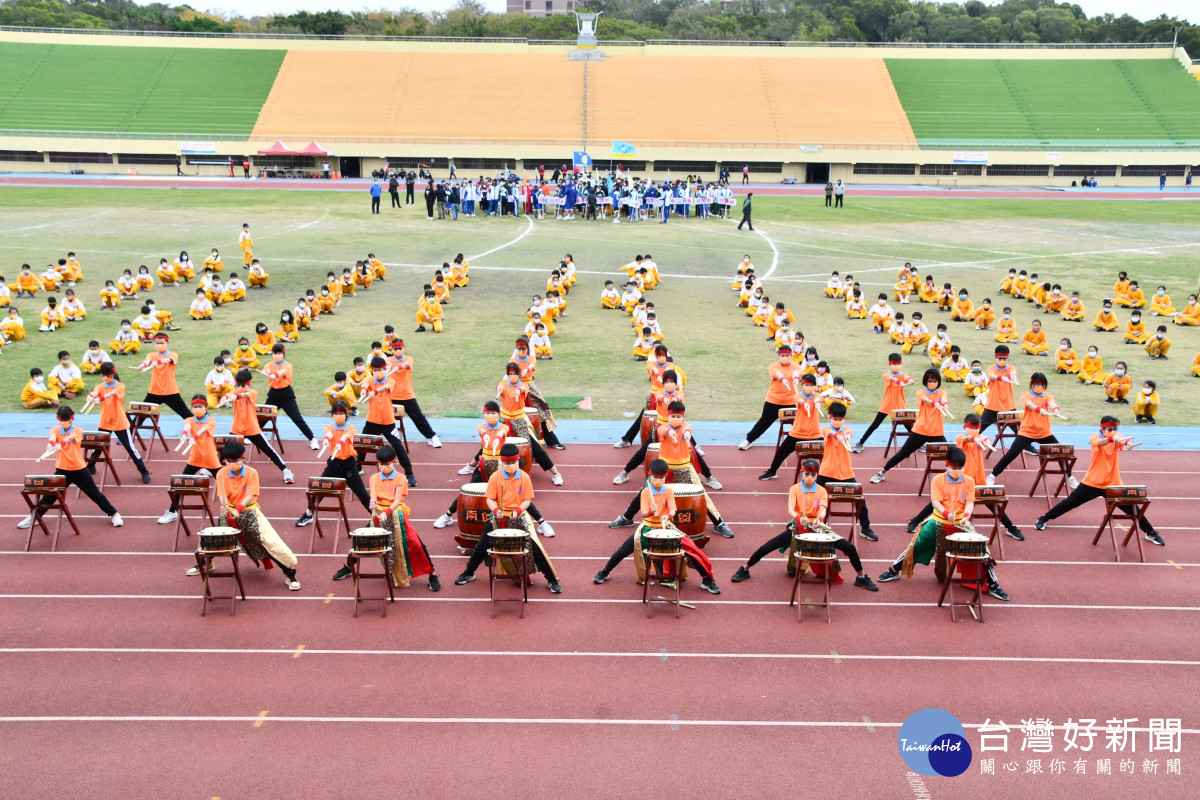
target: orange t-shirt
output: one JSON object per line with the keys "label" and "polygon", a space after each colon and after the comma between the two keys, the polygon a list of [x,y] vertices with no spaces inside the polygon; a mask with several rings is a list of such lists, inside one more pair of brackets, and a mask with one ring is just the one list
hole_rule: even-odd
{"label": "orange t-shirt", "polygon": [[512,358],[512,362],[517,364],[520,369],[520,380],[522,384],[528,384],[532,382],[535,376],[536,368],[536,364],[534,359],[528,355],[524,359],[517,357]]}
{"label": "orange t-shirt", "polygon": [[647,361],[647,370],[649,374],[652,392],[658,392],[663,390],[663,383],[662,376],[665,371],[675,368],[673,363],[665,360],[660,364],[656,360]]}
{"label": "orange t-shirt", "polygon": [[1045,409],[1049,411],[1057,407],[1053,397],[1049,392],[1043,392],[1040,397],[1034,396],[1032,392],[1027,392],[1021,396],[1021,406],[1025,410],[1018,432],[1019,436],[1034,439],[1041,439],[1051,435],[1051,426],[1050,417],[1030,409],[1028,405],[1033,405],[1037,409]]}
{"label": "orange t-shirt", "polygon": [[[949,407],[945,392],[940,389],[932,393],[928,392],[927,388],[923,387],[918,391],[917,413],[916,420],[912,428],[912,432],[920,435],[933,437],[944,436],[944,415],[938,410],[938,406]],[[924,399],[932,401],[932,405]]]}
{"label": "orange t-shirt", "polygon": [[353,438],[356,433],[356,428],[347,422],[344,427],[338,428],[334,422],[324,427],[324,437],[330,441],[330,458],[337,460],[355,458],[356,452],[353,443]]}
{"label": "orange t-shirt", "polygon": [[803,388],[797,395],[795,422],[789,432],[790,437],[802,440],[815,440],[821,438],[821,424],[818,410],[821,402],[820,395],[815,392],[810,396],[805,396]]}
{"label": "orange t-shirt", "polygon": [[1092,459],[1082,483],[1098,489],[1105,489],[1110,486],[1123,484],[1119,470],[1119,452],[1124,449],[1124,443],[1118,443],[1112,440],[1111,435],[1099,434],[1094,434],[1090,439]]}
{"label": "orange t-shirt", "polygon": [[406,354],[402,359],[389,358],[389,369],[396,369],[392,376],[393,384],[391,391],[392,400],[407,400],[416,398],[412,386],[412,368],[414,363],[412,358]]}
{"label": "orange t-shirt", "polygon": [[195,445],[190,449],[188,461],[189,465],[214,471],[220,468],[221,464],[215,445],[214,437],[216,426],[216,419],[207,411],[202,421],[195,417],[191,417],[184,421],[184,431],[190,435],[195,441]]}
{"label": "orange t-shirt", "polygon": [[495,428],[489,427],[486,422],[478,426],[476,430],[480,438],[483,457],[494,459],[499,457],[499,452],[507,437],[512,435],[512,428],[505,420],[498,420]]}
{"label": "orange t-shirt", "polygon": [[240,506],[247,508],[256,504],[260,493],[259,476],[256,470],[243,463],[239,471],[235,471],[231,468],[220,469],[218,473],[218,495],[225,498],[229,506],[234,507]]}
{"label": "orange t-shirt", "polygon": [[515,386],[506,380],[497,385],[502,411],[502,416],[506,419],[515,419],[524,416],[527,396],[527,390],[518,382]]}
{"label": "orange t-shirt", "polygon": [[404,473],[394,466],[390,475],[385,475],[381,472],[371,476],[370,481],[370,494],[375,499],[377,509],[386,514],[390,512],[408,493],[407,481]]}
{"label": "orange t-shirt", "polygon": [[498,505],[502,514],[507,514],[525,502],[533,499],[534,494],[530,478],[524,471],[518,470],[517,476],[513,478],[504,478],[503,469],[499,469],[489,479],[486,492],[486,496]]}
{"label": "orange t-shirt", "polygon": [[675,516],[677,508],[673,491],[668,484],[664,484],[661,492],[655,493],[651,486],[644,487],[640,494],[640,511],[645,525],[657,528],[663,527],[664,518],[669,519]]}
{"label": "orange t-shirt", "polygon": [[235,389],[235,397],[233,403],[233,419],[231,429],[231,434],[243,436],[252,436],[261,434],[262,430],[259,424],[256,411],[256,406],[258,394],[256,389],[247,387],[242,389]]}
{"label": "orange t-shirt", "polygon": [[768,367],[768,374],[771,381],[766,395],[765,402],[777,405],[791,405],[795,403],[796,391],[801,374],[801,370],[793,364],[783,366],[776,362]]}
{"label": "orange t-shirt", "polygon": [[70,428],[64,429],[59,425],[53,428],[48,442],[49,446],[60,445],[62,449],[55,455],[55,469],[70,471],[85,469],[85,462],[81,448],[83,432],[79,427],[73,424]]}
{"label": "orange t-shirt", "polygon": [[166,365],[152,369],[149,393],[154,395],[167,396],[179,393],[175,375],[176,365],[178,361],[178,355],[175,351],[162,354],[155,353],[149,357],[152,362],[158,362],[167,361]]}
{"label": "orange t-shirt", "polygon": [[675,401],[684,402],[684,392],[680,389],[676,388],[674,392],[668,395],[665,390],[661,390],[655,393],[657,416],[657,423],[659,426],[667,424],[670,403]]}
{"label": "orange t-shirt", "polygon": [[380,382],[373,377],[368,382],[364,384],[365,388],[376,393],[371,396],[368,402],[367,422],[391,426],[395,425],[395,416],[392,402],[391,391],[395,381],[389,377]]}
{"label": "orange t-shirt", "polygon": [[904,384],[909,380],[909,376],[902,371],[895,373],[890,370],[883,372],[884,386],[884,394],[878,410],[882,413],[889,414],[898,409],[906,409],[906,403],[904,395]]}
{"label": "orange t-shirt", "polygon": [[855,476],[851,465],[850,452],[848,448],[836,435],[841,432],[851,434],[851,428],[845,424],[837,431],[831,426],[825,426],[821,431],[825,441],[824,451],[820,466],[819,475],[835,481],[853,480]]}
{"label": "orange t-shirt", "polygon": [[964,473],[957,481],[951,481],[946,472],[936,476],[932,481],[930,491],[931,501],[939,503],[946,509],[947,514],[953,513],[956,521],[964,518],[964,511],[967,504],[974,502],[975,481]]}
{"label": "orange t-shirt", "polygon": [[290,362],[284,361],[280,363],[276,363],[272,360],[263,367],[263,371],[267,373],[270,388],[275,389],[282,389],[290,387],[292,383],[293,366]]}
{"label": "orange t-shirt", "polygon": [[964,469],[964,474],[971,478],[977,485],[985,482],[985,473],[983,459],[983,449],[973,440],[975,435],[959,434],[956,438],[956,445],[963,450],[966,456],[966,461]]}
{"label": "orange t-shirt", "polygon": [[690,425],[684,421],[677,430],[668,425],[663,425],[658,427],[658,440],[660,444],[660,456],[671,468],[679,468],[689,465],[691,461],[691,448],[689,439],[691,430]]}
{"label": "orange t-shirt", "polygon": [[808,491],[802,482],[793,485],[789,491],[789,513],[794,520],[801,519],[823,521],[827,510],[828,502],[828,493],[824,487],[814,484],[813,490]]}
{"label": "orange t-shirt", "polygon": [[1015,410],[1015,405],[1013,389],[1014,384],[1000,380],[1005,378],[1016,381],[1016,369],[1010,365],[1001,370],[994,364],[987,367],[987,374],[989,379],[988,394],[988,401],[985,408],[994,412]]}
{"label": "orange t-shirt", "polygon": [[100,418],[98,427],[102,430],[114,432],[129,429],[130,425],[124,408],[125,388],[123,383],[116,381],[112,386],[108,386],[104,381],[96,389],[100,399]]}

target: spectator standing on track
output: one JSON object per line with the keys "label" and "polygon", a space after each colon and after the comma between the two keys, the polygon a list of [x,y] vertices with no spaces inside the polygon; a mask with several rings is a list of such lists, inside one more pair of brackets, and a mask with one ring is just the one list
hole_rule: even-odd
{"label": "spectator standing on track", "polygon": [[738,229],[741,230],[743,224],[748,224],[750,232],[754,230],[751,219],[752,202],[753,192],[747,194],[747,196],[742,205],[743,216],[741,222],[739,222]]}
{"label": "spectator standing on track", "polygon": [[371,198],[371,214],[380,214],[380,206],[382,189],[378,181],[374,180],[369,190]]}
{"label": "spectator standing on track", "polygon": [[176,155],[176,161],[177,175],[181,176],[185,174],[182,169],[182,155]]}
{"label": "spectator standing on track", "polygon": [[1160,174],[1159,179],[1159,186],[1161,192],[1165,187],[1167,177],[1167,173],[1165,171]]}
{"label": "spectator standing on track", "polygon": [[397,176],[394,173],[389,176],[388,188],[391,200],[391,207],[394,208],[401,207],[399,195],[399,181]]}
{"label": "spectator standing on track", "polygon": [[832,182],[827,182],[825,189],[825,207],[831,207],[834,188]]}
{"label": "spectator standing on track", "polygon": [[834,208],[843,208],[843,199],[845,190],[845,186],[839,178],[834,188],[835,202]]}
{"label": "spectator standing on track", "polygon": [[327,180],[331,179],[331,172],[330,165],[328,160],[323,160],[322,166],[323,178]]}
{"label": "spectator standing on track", "polygon": [[456,171],[453,159],[448,159],[449,173],[449,177],[452,181],[456,176]]}
{"label": "spectator standing on track", "polygon": [[749,165],[747,164],[743,166],[742,175],[742,184],[744,185],[749,183]]}
{"label": "spectator standing on track", "polygon": [[409,169],[405,179],[406,191],[405,205],[415,205],[414,194],[415,174]]}
{"label": "spectator standing on track", "polygon": [[247,156],[243,161],[242,164],[245,179],[250,179],[250,162]]}

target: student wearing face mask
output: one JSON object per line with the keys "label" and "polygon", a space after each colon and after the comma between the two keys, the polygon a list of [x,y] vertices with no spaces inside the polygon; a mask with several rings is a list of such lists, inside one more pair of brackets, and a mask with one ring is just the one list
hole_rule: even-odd
{"label": "student wearing face mask", "polygon": [[69,351],[58,352],[59,364],[51,370],[48,382],[49,386],[60,395],[68,399],[72,399],[84,390],[84,384],[80,368],[72,362]]}
{"label": "student wearing face mask", "polygon": [[[68,487],[76,486],[110,518],[113,527],[120,527],[124,524],[121,515],[96,485],[86,466],[81,446],[83,435],[82,429],[75,424],[73,410],[68,406],[61,406],[56,413],[57,424],[51,431],[47,444],[47,454],[53,453],[55,457],[55,474],[63,476]],[[42,496],[33,512],[17,524],[18,529],[30,529],[35,522],[55,500],[55,496],[47,494]]]}
{"label": "student wearing face mask", "polygon": [[209,371],[205,379],[206,398],[210,408],[216,408],[224,397],[232,393],[235,387],[234,377],[228,366],[225,357],[218,356],[213,359],[213,369]]}
{"label": "student wearing face mask", "polygon": [[140,352],[141,342],[139,333],[134,331],[130,320],[123,319],[118,330],[109,346],[110,352],[117,355],[126,355]]}
{"label": "student wearing face mask", "polygon": [[[109,362],[102,365],[100,371],[102,379],[100,384],[89,394],[87,399],[99,403],[100,409],[99,430],[109,433],[117,439],[129,455],[140,473],[142,484],[150,483],[151,474],[133,444],[130,434],[130,424],[125,411],[125,403],[126,387],[119,379],[115,365]],[[95,466],[91,465],[88,470],[94,474]]]}
{"label": "student wearing face mask", "polygon": [[1078,374],[1082,367],[1081,363],[1076,352],[1073,348],[1071,341],[1067,338],[1063,338],[1060,342],[1059,349],[1055,352],[1056,368],[1057,374]]}
{"label": "student wearing face mask", "polygon": [[1146,340],[1144,347],[1150,360],[1154,360],[1159,359],[1166,360],[1172,345],[1171,341],[1167,337],[1167,329],[1165,325],[1159,325],[1154,335]]}
{"label": "student wearing face mask", "polygon": [[1130,320],[1127,324],[1123,336],[1124,343],[1129,344],[1144,344],[1150,335],[1145,331],[1145,326],[1142,321],[1140,312],[1135,310],[1131,315]]}
{"label": "student wearing face mask", "polygon": [[1106,403],[1113,403],[1130,404],[1127,396],[1132,386],[1131,378],[1127,375],[1127,364],[1123,361],[1119,361],[1115,364],[1113,373],[1106,378],[1103,384],[1106,396]]}
{"label": "student wearing face mask", "polygon": [[28,409],[55,407],[59,404],[58,393],[48,386],[45,381],[43,371],[39,368],[35,367],[30,370],[30,380],[21,391],[21,401],[23,406]]}
{"label": "student wearing face mask", "polygon": [[[844,404],[836,402],[831,404],[828,410],[829,425],[822,428],[821,433],[825,443],[817,481],[823,487],[830,482],[840,482],[857,483],[851,463],[850,446],[852,439],[852,430],[845,422],[847,410]],[[877,541],[878,537],[871,528],[867,503],[865,497],[860,503],[859,510],[860,536],[871,541]]]}
{"label": "student wearing face mask", "polygon": [[[888,370],[883,373],[884,392],[882,400],[875,417],[868,427],[859,441],[853,447],[853,452],[861,453],[873,432],[895,411],[907,408],[904,393],[904,387],[912,383],[912,379],[901,369],[902,357],[900,353],[891,353],[888,357]],[[843,406],[843,418],[845,413],[845,407]]]}
{"label": "student wearing face mask", "polygon": [[319,449],[319,445],[299,409],[292,385],[293,369],[291,364],[285,360],[285,345],[277,343],[272,347],[272,360],[265,365],[262,371],[266,374],[270,386],[266,399],[267,404],[276,406],[286,414],[309,442],[310,449],[315,450]]}
{"label": "student wearing face mask", "polygon": [[760,417],[755,423],[739,445],[739,450],[748,450],[754,441],[779,420],[779,412],[795,405],[801,370],[792,361],[792,347],[779,347],[778,352],[778,360],[768,367],[769,386]]}
{"label": "student wearing face mask", "polygon": [[[215,476],[221,466],[215,443],[216,419],[209,413],[209,405],[204,395],[198,394],[191,399],[193,416],[184,422],[180,442],[188,445],[186,464],[180,474],[193,475]],[[172,495],[170,507],[157,520],[158,524],[168,524],[178,521],[178,498]]]}
{"label": "student wearing face mask", "polygon": [[[1004,454],[986,477],[986,485],[993,485],[995,477],[999,476],[1012,461],[1025,449],[1037,445],[1058,443],[1052,432],[1051,416],[1061,416],[1060,409],[1053,396],[1047,390],[1047,379],[1043,373],[1036,372],[1030,377],[1029,390],[1021,398],[1023,413],[1020,426],[1008,451]],[[1067,482],[1069,486],[1075,486],[1075,479],[1068,474]]]}
{"label": "student wearing face mask", "polygon": [[874,484],[883,482],[887,472],[903,462],[915,452],[930,442],[945,442],[944,418],[950,413],[948,399],[945,392],[941,387],[942,377],[938,369],[925,370],[922,380],[922,387],[916,391],[917,411],[916,420],[903,444],[870,480]]}
{"label": "student wearing face mask", "polygon": [[[325,479],[331,477],[344,479],[347,486],[358,499],[367,511],[371,510],[370,498],[363,484],[359,471],[356,451],[353,440],[357,432],[354,426],[349,423],[349,406],[343,401],[339,400],[334,402],[331,408],[331,423],[325,426],[323,439],[319,454],[324,453],[328,448],[330,455],[320,476]],[[296,521],[296,526],[301,527],[312,523],[314,517],[310,506]],[[348,570],[344,576],[334,578],[338,581],[350,575]],[[395,462],[394,453],[388,461]]]}
{"label": "student wearing face mask", "polygon": [[1103,384],[1108,375],[1103,371],[1103,363],[1096,346],[1089,346],[1087,353],[1083,360],[1078,376],[1081,382],[1087,385]]}
{"label": "student wearing face mask", "polygon": [[1112,309],[1114,304],[1111,299],[1107,298],[1103,300],[1102,307],[1093,322],[1094,328],[1100,332],[1109,332],[1114,331],[1118,328],[1119,323]]}
{"label": "student wearing face mask", "polygon": [[1013,317],[1011,307],[1004,307],[1000,318],[997,324],[997,331],[994,337],[995,341],[1005,344],[1018,341],[1019,338],[1016,332],[1016,322]]}
{"label": "student wearing face mask", "polygon": [[155,334],[154,341],[155,352],[147,357],[138,368],[142,371],[151,371],[151,380],[149,390],[142,402],[164,404],[185,420],[193,415],[181,396],[176,379],[176,369],[179,359],[178,353],[169,350],[169,336],[162,332]]}

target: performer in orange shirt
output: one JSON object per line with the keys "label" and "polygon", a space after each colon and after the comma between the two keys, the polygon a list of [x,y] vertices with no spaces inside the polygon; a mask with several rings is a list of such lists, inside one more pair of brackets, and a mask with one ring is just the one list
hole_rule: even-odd
{"label": "performer in orange shirt", "polygon": [[272,360],[266,364],[262,370],[268,379],[269,387],[265,404],[273,405],[284,411],[308,441],[311,450],[319,450],[319,445],[299,409],[292,384],[293,367],[286,360],[286,350],[284,344],[276,343],[272,348]]}
{"label": "performer in orange shirt", "polygon": [[791,454],[796,453],[796,445],[802,441],[817,441],[821,439],[821,419],[824,415],[822,397],[816,390],[816,377],[812,374],[804,374],[800,380],[800,390],[797,395],[795,420],[792,427],[780,443],[768,470],[759,476],[759,480],[772,480],[777,478],[777,471]]}
{"label": "performer in orange shirt", "polygon": [[[1049,444],[1058,442],[1051,432],[1051,416],[1063,416],[1053,397],[1047,390],[1048,381],[1043,373],[1037,372],[1030,376],[1029,389],[1021,398],[1023,413],[1021,424],[1010,448],[1000,459],[986,478],[987,485],[993,485],[995,477],[1001,474],[1008,465],[1025,449],[1035,444]],[[1068,483],[1073,489],[1077,482],[1073,477],[1068,476]]]}
{"label": "performer in orange shirt", "polygon": [[919,449],[929,442],[946,442],[944,424],[945,417],[950,415],[948,400],[945,391],[941,389],[941,372],[935,368],[925,370],[922,382],[923,388],[916,393],[917,405],[917,417],[905,442],[870,480],[873,484],[883,482],[887,472],[900,464]]}
{"label": "performer in orange shirt", "polygon": [[[185,421],[180,443],[187,445],[188,462],[180,474],[189,475],[202,474],[214,477],[221,466],[215,443],[216,420],[209,412],[206,394],[196,394],[191,401],[193,416]],[[178,497],[172,496],[170,507],[158,520],[158,524],[169,524],[178,520]]]}
{"label": "performer in orange shirt", "polygon": [[425,417],[415,396],[412,379],[414,362],[412,358],[405,354],[403,340],[397,339],[391,343],[392,357],[388,366],[388,374],[392,376],[393,384],[390,398],[404,408],[405,416],[409,418],[432,447],[437,448],[442,446],[439,438]]}
{"label": "performer in orange shirt", "polygon": [[[100,373],[103,381],[88,395],[87,400],[100,404],[100,418],[98,428],[115,436],[138,468],[143,485],[150,482],[151,474],[134,445],[129,432],[130,424],[124,408],[125,386],[119,379],[115,365],[111,361],[101,365]],[[95,474],[95,465],[89,465],[89,472]]]}
{"label": "performer in orange shirt", "polygon": [[256,409],[258,395],[257,390],[251,388],[252,373],[250,369],[242,368],[235,376],[235,390],[222,397],[222,405],[228,400],[233,409],[231,435],[243,437],[252,442],[259,451],[264,454],[281,470],[284,484],[294,484],[295,477],[281,457],[263,436]]}
{"label": "performer in orange shirt", "polygon": [[[1090,441],[1092,460],[1083,480],[1078,483],[1071,493],[1035,521],[1035,530],[1046,530],[1047,523],[1090,501],[1105,496],[1107,487],[1123,485],[1119,469],[1119,455],[1122,450],[1130,450],[1141,444],[1117,433],[1120,423],[1116,416],[1106,415],[1100,419],[1100,432],[1091,436]],[[1139,526],[1145,534],[1145,539],[1159,546],[1165,546],[1165,541],[1148,520],[1144,516],[1139,519]],[[1122,511],[1132,516],[1136,510],[1131,506],[1119,506]]]}
{"label": "performer in orange shirt", "polygon": [[[64,476],[68,487],[75,485],[110,518],[113,527],[120,527],[124,524],[121,515],[96,485],[87,469],[81,446],[83,431],[74,424],[74,411],[68,406],[59,406],[56,416],[59,423],[51,430],[46,452],[38,460],[54,455],[56,460],[54,474]],[[32,527],[35,522],[56,499],[51,495],[42,495],[34,512],[19,522],[17,527],[22,530]]]}
{"label": "performer in orange shirt", "polygon": [[483,562],[491,542],[490,532],[502,528],[513,528],[525,531],[529,536],[532,547],[532,558],[536,569],[546,576],[548,589],[556,595],[562,591],[557,574],[547,555],[535,531],[533,522],[528,513],[528,509],[534,498],[534,492],[528,475],[519,469],[519,450],[514,444],[504,444],[500,452],[501,468],[489,478],[486,499],[491,514],[487,530],[481,535],[472,552],[464,570],[455,580],[455,585],[462,585],[475,580],[475,572]]}
{"label": "performer in orange shirt", "polygon": [[[847,411],[846,405],[836,401],[827,408],[829,425],[821,430],[825,445],[818,476],[818,483],[823,486],[830,482],[858,483],[851,464],[851,449],[852,431],[850,426],[844,424]],[[860,536],[871,541],[877,541],[878,537],[871,528],[867,502],[864,497],[859,508]]]}
{"label": "performer in orange shirt", "polygon": [[785,345],[778,348],[778,362],[770,365],[768,369],[769,385],[761,415],[739,446],[738,450],[748,450],[753,442],[779,420],[779,412],[795,405],[801,369],[792,363],[792,346]]}
{"label": "performer in orange shirt", "polygon": [[1007,345],[1001,344],[995,347],[994,353],[995,363],[988,366],[986,372],[988,379],[988,399],[981,417],[981,433],[996,422],[997,414],[1002,411],[1013,411],[1016,407],[1012,388],[1017,382],[1016,368],[1009,365],[1010,350]]}
{"label": "performer in orange shirt", "polygon": [[889,370],[883,374],[884,388],[883,398],[876,415],[856,445],[853,446],[853,452],[861,453],[865,447],[866,441],[879,426],[896,410],[906,408],[906,401],[904,395],[904,387],[912,383],[912,379],[901,369],[902,357],[901,353],[891,353],[888,357]]}
{"label": "performer in orange shirt", "polygon": [[179,358],[177,353],[169,350],[169,336],[161,332],[154,335],[153,341],[156,352],[147,357],[139,366],[140,371],[152,371],[149,391],[142,402],[150,403],[165,404],[185,420],[191,416],[191,411],[180,395],[175,373]]}
{"label": "performer in orange shirt", "polygon": [[[356,452],[353,442],[356,431],[355,427],[348,422],[349,408],[343,400],[334,401],[331,411],[332,423],[325,426],[323,438],[318,457],[328,449],[330,454],[320,477],[342,478],[366,510],[371,511],[370,496],[367,492],[360,475]],[[308,508],[296,521],[297,528],[313,523],[313,512]],[[349,575],[349,573],[341,578],[335,577],[335,580],[340,580]]]}
{"label": "performer in orange shirt", "polygon": [[385,359],[376,355],[370,361],[371,378],[363,382],[359,403],[368,402],[367,418],[362,434],[372,436],[383,436],[393,448],[399,462],[407,474],[407,486],[412,487],[418,486],[417,480],[403,443],[396,433],[396,421],[392,396],[394,380],[390,375]]}

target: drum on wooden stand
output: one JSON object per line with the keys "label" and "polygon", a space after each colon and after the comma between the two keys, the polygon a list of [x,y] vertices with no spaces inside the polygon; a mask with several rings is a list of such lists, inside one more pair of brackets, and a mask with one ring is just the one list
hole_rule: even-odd
{"label": "drum on wooden stand", "polygon": [[537,408],[527,407],[524,410],[529,425],[535,436],[539,441],[543,439],[543,422],[540,416]]}
{"label": "drum on wooden stand", "polygon": [[391,549],[388,544],[389,533],[386,529],[377,527],[365,527],[349,531],[353,551],[362,554],[382,554]]}
{"label": "drum on wooden stand", "polygon": [[527,473],[531,472],[532,462],[532,451],[530,441],[524,437],[506,437],[505,443],[515,445],[519,451],[519,465],[521,470]]}
{"label": "drum on wooden stand", "polygon": [[494,553],[506,556],[520,556],[524,554],[529,537],[528,532],[515,528],[498,528],[489,534],[490,545],[488,550]]}
{"label": "drum on wooden stand", "polygon": [[655,428],[657,424],[658,413],[656,409],[648,409],[643,411],[640,423],[639,433],[641,442],[644,443],[650,440],[651,433]]}
{"label": "drum on wooden stand", "polygon": [[684,533],[678,530],[667,528],[647,530],[641,534],[642,551],[645,557],[676,557],[682,553],[682,541]]}
{"label": "drum on wooden stand", "polygon": [[461,486],[456,515],[460,534],[455,536],[455,540],[458,545],[467,549],[473,548],[485,531],[491,514],[486,501],[487,483],[470,483]]}
{"label": "drum on wooden stand", "polygon": [[959,525],[959,531],[946,536],[947,548],[947,555],[962,560],[985,560],[988,556],[987,537],[972,530],[969,531],[962,529],[968,524],[964,522]]}
{"label": "drum on wooden stand", "polygon": [[705,533],[707,522],[707,505],[704,489],[700,486],[689,484],[669,484],[675,498],[677,511],[674,521],[676,527],[691,538],[699,547],[709,540]]}
{"label": "drum on wooden stand", "polygon": [[656,442],[647,446],[644,462],[644,470],[647,476],[649,475],[649,464],[660,457],[660,444]]}
{"label": "drum on wooden stand", "polygon": [[1147,487],[1143,485],[1114,485],[1106,488],[1106,498],[1111,499],[1131,500],[1144,499],[1148,498]]}
{"label": "drum on wooden stand", "polygon": [[237,528],[221,526],[204,528],[198,532],[199,540],[199,552],[212,555],[230,553],[239,548],[238,536],[239,532]]}

